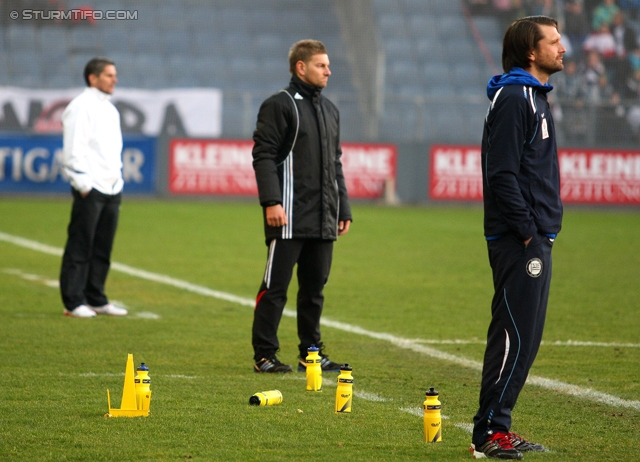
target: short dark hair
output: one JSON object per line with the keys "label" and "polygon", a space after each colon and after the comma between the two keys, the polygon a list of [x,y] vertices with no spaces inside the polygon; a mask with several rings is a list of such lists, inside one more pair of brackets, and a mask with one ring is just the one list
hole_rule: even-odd
{"label": "short dark hair", "polygon": [[306,39],[297,42],[290,48],[289,55],[290,74],[294,75],[296,70],[296,65],[298,61],[302,61],[307,64],[315,54],[327,54],[327,50],[323,43],[317,40]]}
{"label": "short dark hair", "polygon": [[95,57],[89,61],[86,65],[84,69],[84,79],[87,85],[90,86],[89,76],[94,75],[99,76],[104,70],[107,65],[116,65],[113,61],[103,57]]}
{"label": "short dark hair", "polygon": [[506,32],[503,40],[502,61],[502,66],[505,73],[507,73],[514,67],[519,67],[525,69],[529,67],[529,55],[536,47],[539,41],[544,37],[539,25],[554,26],[557,30],[558,24],[555,19],[545,16],[529,16],[517,20],[511,24]]}

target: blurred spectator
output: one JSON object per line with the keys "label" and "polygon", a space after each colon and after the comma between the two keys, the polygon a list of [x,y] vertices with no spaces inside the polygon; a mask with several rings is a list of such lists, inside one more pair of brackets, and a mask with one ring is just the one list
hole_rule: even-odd
{"label": "blurred spectator", "polygon": [[628,56],[628,60],[631,67],[633,74],[636,71],[640,70],[640,46],[637,46],[637,47],[631,50]]}
{"label": "blurred spectator", "polygon": [[598,107],[597,118],[595,125],[596,134],[595,135],[598,143],[612,146],[628,143],[632,138],[632,133],[627,118],[627,114],[624,107],[621,103],[620,97],[606,81],[606,75],[602,81],[604,87],[602,92],[604,99]]}
{"label": "blurred spectator", "polygon": [[629,124],[637,140],[640,140],[640,69],[637,69],[627,81],[627,89],[629,97],[633,102],[628,111],[626,116],[628,124]]}
{"label": "blurred spectator", "polygon": [[563,72],[552,75],[554,90],[553,113],[555,121],[557,121],[562,134],[561,138],[563,144],[570,145],[574,145],[578,144],[586,138],[588,134],[590,125],[590,113],[584,110],[585,99],[587,91],[585,78],[583,74],[579,72],[578,66],[576,60],[565,60]]}
{"label": "blurred spectator", "polygon": [[625,11],[630,19],[635,20],[640,20],[640,0],[619,0],[618,3],[621,9]]}
{"label": "blurred spectator", "polygon": [[583,103],[587,92],[586,89],[586,82],[584,74],[579,72],[578,65],[575,60],[565,60],[563,72],[553,76],[553,82],[555,96],[560,100],[565,100],[573,102],[580,105]]}
{"label": "blurred spectator", "polygon": [[564,0],[564,11],[565,25],[563,33],[574,46],[573,51],[575,57],[580,58],[582,54],[581,46],[590,30],[589,20],[585,12],[583,0]]}
{"label": "blurred spectator", "polygon": [[[590,52],[587,58],[588,62],[585,74],[587,85],[587,104],[586,109],[590,115],[590,132],[588,136],[589,145],[595,142],[600,144],[617,145],[630,141],[631,137],[631,132],[628,124],[625,120],[626,112],[624,107],[621,103],[620,95],[610,83],[610,80],[605,68],[596,52]],[[617,128],[612,131],[612,127]]]}
{"label": "blurred spectator", "polygon": [[535,0],[532,5],[531,15],[542,15],[550,17],[557,18],[560,16],[557,5],[555,0]]}
{"label": "blurred spectator", "polygon": [[606,24],[607,26],[611,26],[615,15],[620,12],[620,8],[616,5],[615,0],[602,0],[602,2],[595,8],[593,12],[592,23],[592,30],[596,31],[600,30],[602,24]]}
{"label": "blurred spectator", "polygon": [[606,73],[606,69],[597,51],[590,51],[587,55],[586,60],[583,67],[580,71],[584,77],[585,99],[588,103],[596,104],[601,102],[608,96],[602,92],[606,90],[608,81]]}
{"label": "blurred spectator", "polygon": [[635,30],[627,24],[625,13],[621,11],[614,16],[611,31],[614,37],[616,44],[616,56],[620,58],[626,58],[629,52],[638,47],[638,42]]}
{"label": "blurred spectator", "polygon": [[602,23],[597,31],[592,31],[587,37],[583,45],[583,50],[588,53],[595,50],[603,59],[610,59],[615,57],[616,53],[616,43],[613,35],[610,30],[608,24]]}
{"label": "blurred spectator", "polygon": [[492,3],[494,12],[498,17],[500,21],[501,25],[501,30],[506,31],[512,22],[516,20],[517,18],[513,9],[513,4],[512,0],[493,0]]}
{"label": "blurred spectator", "polygon": [[619,93],[624,89],[627,79],[632,76],[632,68],[628,58],[629,52],[637,48],[638,44],[635,31],[626,23],[626,18],[624,12],[620,11],[614,18],[612,32],[616,45],[616,51],[614,59],[612,60],[610,68],[614,87]]}
{"label": "blurred spectator", "polygon": [[491,0],[463,0],[471,15],[483,15],[492,14],[493,12],[491,5]]}
{"label": "blurred spectator", "polygon": [[635,101],[636,104],[640,103],[640,68],[631,73],[626,80],[624,86],[625,88],[624,93],[622,96],[627,99]]}

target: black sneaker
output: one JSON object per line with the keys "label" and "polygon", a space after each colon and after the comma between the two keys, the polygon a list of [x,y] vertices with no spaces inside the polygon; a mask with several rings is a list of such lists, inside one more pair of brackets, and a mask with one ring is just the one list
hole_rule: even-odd
{"label": "black sneaker", "polygon": [[489,432],[486,442],[477,448],[473,443],[470,448],[474,459],[490,458],[512,460],[523,460],[523,455],[519,450],[515,449],[508,436],[508,434],[497,432]]}
{"label": "black sneaker", "polygon": [[542,445],[528,441],[523,438],[515,433],[510,432],[506,435],[515,449],[521,452],[547,452],[546,448]]}
{"label": "black sneaker", "polygon": [[[323,372],[339,372],[340,370],[341,364],[336,363],[329,360],[328,356],[320,353],[321,361],[321,368]],[[299,357],[298,368],[297,367],[298,372],[306,372],[306,363],[305,358]]]}
{"label": "black sneaker", "polygon": [[292,372],[292,366],[282,363],[274,356],[270,358],[263,358],[254,364],[254,372],[259,373],[283,373]]}

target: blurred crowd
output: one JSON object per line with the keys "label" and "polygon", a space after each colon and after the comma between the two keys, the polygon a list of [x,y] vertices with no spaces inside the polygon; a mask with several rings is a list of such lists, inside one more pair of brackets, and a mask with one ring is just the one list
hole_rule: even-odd
{"label": "blurred crowd", "polygon": [[499,18],[504,31],[515,18],[532,15],[547,15],[558,20],[563,43],[567,49],[564,72],[553,75],[550,82],[554,87],[553,95],[556,120],[563,129],[565,143],[596,142],[619,144],[640,139],[640,0],[465,0],[469,9],[473,15],[493,15]]}

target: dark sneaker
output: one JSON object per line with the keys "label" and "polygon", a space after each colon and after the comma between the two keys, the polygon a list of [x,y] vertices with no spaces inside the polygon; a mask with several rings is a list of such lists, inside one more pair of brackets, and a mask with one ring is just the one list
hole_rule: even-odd
{"label": "dark sneaker", "polygon": [[[321,359],[321,368],[323,372],[339,372],[340,370],[341,364],[336,363],[331,361],[327,356],[321,353],[320,355]],[[298,367],[298,372],[306,372],[306,363],[305,358],[299,358]]]}
{"label": "dark sneaker", "polygon": [[546,452],[546,448],[542,445],[528,441],[523,438],[515,433],[510,432],[506,435],[515,449],[521,452]]}
{"label": "dark sneaker", "polygon": [[263,358],[254,364],[254,372],[259,373],[283,373],[292,372],[291,366],[286,364],[282,363],[274,356],[270,358]]}
{"label": "dark sneaker", "polygon": [[519,450],[515,449],[513,445],[509,439],[507,434],[498,432],[490,432],[485,443],[478,447],[476,447],[473,443],[470,448],[474,459],[491,458],[509,460],[523,460],[523,455]]}

